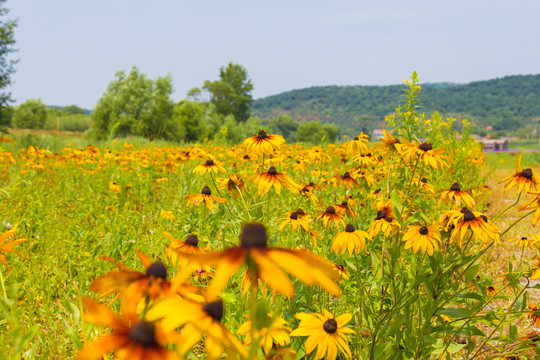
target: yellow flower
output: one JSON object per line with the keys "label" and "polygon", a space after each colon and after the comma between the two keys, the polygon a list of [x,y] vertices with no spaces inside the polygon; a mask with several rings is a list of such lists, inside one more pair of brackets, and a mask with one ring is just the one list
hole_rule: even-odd
{"label": "yellow flower", "polygon": [[444,214],[442,218],[447,218],[446,229],[451,231],[450,244],[457,241],[459,247],[462,247],[464,239],[469,229],[472,231],[474,238],[480,239],[485,244],[490,238],[498,242],[500,241],[500,234],[498,228],[482,213],[470,211],[466,206],[460,210],[451,210]]}
{"label": "yellow flower", "polygon": [[162,218],[166,220],[174,221],[175,219],[175,214],[174,216],[173,211],[161,210],[160,214],[161,218]]}
{"label": "yellow flower", "polygon": [[282,232],[284,228],[288,225],[291,225],[293,230],[295,230],[301,227],[302,228],[307,232],[309,232],[310,228],[309,223],[311,220],[305,217],[300,217],[297,212],[293,212],[291,213],[287,213],[288,216],[284,219],[281,219],[285,221],[283,221],[280,226],[279,231]]}
{"label": "yellow flower", "polygon": [[173,331],[182,325],[182,342],[178,344],[178,351],[182,356],[201,340],[204,336],[205,341],[206,355],[207,359],[212,360],[221,358],[224,351],[228,352],[231,358],[235,358],[239,354],[246,358],[248,354],[237,338],[227,330],[221,322],[224,313],[223,304],[221,300],[208,303],[204,305],[191,301],[187,301],[180,298],[169,298],[163,300],[150,309],[147,314],[147,318],[151,321],[163,319],[161,323],[163,328],[168,331]]}
{"label": "yellow flower", "polygon": [[9,271],[9,267],[6,260],[5,253],[15,253],[21,257],[25,257],[22,253],[14,249],[16,245],[27,240],[25,239],[16,239],[18,240],[12,239],[11,241],[7,242],[8,239],[13,236],[14,239],[15,233],[17,229],[18,225],[17,223],[12,229],[0,234],[0,260]]}
{"label": "yellow flower", "polygon": [[500,183],[504,182],[506,187],[505,192],[511,189],[516,186],[518,187],[518,193],[521,193],[524,188],[528,192],[535,191],[539,189],[539,184],[540,180],[537,176],[533,174],[532,170],[529,168],[520,171],[521,161],[521,155],[520,153],[518,160],[516,168],[516,173],[507,177],[499,182]]}
{"label": "yellow flower", "polygon": [[261,196],[267,193],[273,185],[278,194],[280,194],[282,186],[293,192],[298,192],[299,186],[284,173],[277,172],[276,168],[272,166],[265,172],[256,175],[253,179],[254,183],[258,186],[258,194]]}
{"label": "yellow flower", "polygon": [[377,204],[377,211],[375,219],[368,230],[371,236],[371,237],[375,237],[378,233],[382,231],[385,237],[389,237],[391,233],[392,234],[396,234],[400,230],[401,226],[394,218],[392,211],[392,204],[390,200],[386,201],[382,200]]}
{"label": "yellow flower", "polygon": [[189,201],[188,202],[187,206],[191,205],[195,205],[197,206],[203,203],[206,205],[210,212],[211,212],[218,207],[214,204],[214,200],[219,203],[224,203],[228,200],[218,197],[212,195],[210,188],[208,186],[204,186],[200,194],[195,194],[187,195],[183,198]]}
{"label": "yellow flower", "polygon": [[329,311],[323,309],[323,314],[313,313],[299,313],[294,316],[300,320],[299,326],[291,332],[290,336],[308,336],[305,346],[306,354],[309,354],[317,348],[315,359],[321,359],[336,360],[338,353],[338,349],[342,353],[346,359],[351,359],[352,355],[349,347],[348,340],[345,334],[356,334],[352,329],[345,327],[352,318],[352,315],[347,313],[335,318]]}
{"label": "yellow flower", "polygon": [[213,160],[209,159],[210,160],[207,160],[205,164],[197,165],[192,172],[198,175],[202,175],[208,172],[208,173],[213,172],[217,173],[220,172],[225,172],[225,169],[221,166],[215,163]]}
{"label": "yellow flower", "polygon": [[460,186],[457,182],[452,184],[449,190],[442,190],[441,195],[438,206],[440,208],[442,201],[448,201],[453,202],[458,207],[462,201],[466,207],[473,208],[477,205],[472,196],[467,193],[468,192],[460,190]]}
{"label": "yellow flower", "polygon": [[237,331],[238,334],[245,336],[244,344],[251,345],[253,341],[252,336],[252,331],[253,329],[253,337],[258,340],[258,346],[261,347],[265,354],[269,354],[275,343],[282,347],[291,342],[289,334],[291,330],[288,326],[288,323],[280,317],[273,318],[272,314],[268,313],[265,319],[259,319],[255,325],[255,328],[252,329],[254,323],[250,320],[242,324]]}
{"label": "yellow flower", "polygon": [[540,192],[539,192],[530,193],[533,195],[533,198],[524,204],[520,209],[521,210],[530,210],[536,208],[536,212],[535,213],[532,221],[532,225],[535,226],[540,218]]}
{"label": "yellow flower", "polygon": [[379,137],[380,143],[375,143],[375,145],[379,150],[380,155],[384,156],[388,156],[394,153],[399,152],[401,145],[400,141],[396,139],[385,129],[383,129],[383,138]]}
{"label": "yellow flower", "polygon": [[[257,274],[260,279],[274,289],[290,298],[295,294],[294,286],[282,270],[283,269],[289,272],[299,280],[310,286],[318,284],[325,290],[335,296],[339,296],[341,292],[339,287],[332,281],[338,278],[330,263],[318,256],[303,250],[275,248],[268,248],[266,230],[262,224],[245,224],[240,237],[240,245],[218,252],[198,255],[194,254],[186,255],[187,258],[200,264],[217,265],[216,271],[213,281],[206,291],[207,299],[214,299],[226,285],[231,277],[242,265],[247,264],[252,274]],[[254,276],[253,282],[257,281]],[[252,282],[252,287],[256,286]]]}
{"label": "yellow flower", "polygon": [[[117,316],[107,307],[89,298],[83,300],[85,311],[82,316],[85,322],[106,326],[112,329],[112,332],[85,345],[78,355],[78,360],[97,360],[105,358],[109,353],[114,352],[115,358],[122,360],[145,360],[149,359],[164,360],[177,360],[181,359],[172,351],[168,350],[167,344],[176,343],[181,343],[181,337],[172,329],[164,330],[159,323],[143,321],[139,320],[138,315],[133,311],[124,311],[123,316]],[[125,309],[134,309],[132,305]]]}
{"label": "yellow flower", "polygon": [[112,193],[113,192],[121,193],[121,187],[114,182],[110,182],[109,185],[109,189]]}
{"label": "yellow flower", "polygon": [[268,135],[264,130],[260,130],[256,136],[250,137],[243,142],[248,148],[252,148],[255,150],[267,153],[271,152],[275,147],[278,147],[286,142],[283,137],[279,135]]}
{"label": "yellow flower", "polygon": [[409,163],[416,160],[418,155],[420,162],[424,163],[424,165],[429,166],[435,169],[441,169],[445,167],[449,167],[447,163],[443,160],[447,160],[451,159],[447,156],[441,154],[444,153],[445,149],[441,147],[433,149],[432,144],[425,142],[421,144],[413,143],[403,140],[404,144],[401,149],[401,154],[404,160]]}
{"label": "yellow flower", "polygon": [[162,232],[163,236],[170,240],[171,242],[166,251],[167,256],[170,260],[172,264],[181,267],[186,267],[188,260],[183,257],[184,254],[202,254],[206,251],[198,246],[199,243],[197,235],[191,234],[186,237],[185,241],[181,241],[175,238],[168,232]]}
{"label": "yellow flower", "polygon": [[238,194],[246,190],[247,186],[241,177],[240,178],[240,173],[235,173],[237,174],[233,174],[227,178],[218,178],[217,180],[219,184],[218,189],[227,189],[228,193],[232,196],[238,196]]}
{"label": "yellow flower", "polygon": [[405,249],[413,248],[414,253],[418,252],[418,250],[422,250],[422,254],[427,252],[432,257],[434,249],[438,251],[438,244],[441,240],[440,237],[440,233],[435,224],[431,226],[409,226],[409,230],[407,232],[403,237],[403,241],[406,241]]}
{"label": "yellow flower", "polygon": [[343,266],[336,263],[334,263],[333,266],[336,271],[339,275],[339,277],[343,280],[348,280],[350,276],[350,275],[347,269]]}
{"label": "yellow flower", "polygon": [[330,206],[331,207],[328,207],[320,214],[318,218],[322,221],[324,226],[328,229],[330,227],[331,223],[334,223],[336,227],[337,227],[340,231],[341,227],[345,227],[345,221],[342,216],[337,213],[334,207]]}
{"label": "yellow flower", "polygon": [[347,250],[351,255],[355,253],[357,254],[361,251],[365,250],[366,246],[366,239],[371,239],[370,235],[366,232],[361,230],[356,230],[353,224],[349,224],[345,227],[345,231],[338,233],[335,237],[332,243],[331,248],[332,251],[337,254],[344,254]]}
{"label": "yellow flower", "polygon": [[522,237],[508,240],[508,241],[512,241],[518,246],[523,249],[524,248],[531,248],[531,249],[538,245],[539,242],[540,244],[540,236],[536,234],[530,234],[529,237]]}

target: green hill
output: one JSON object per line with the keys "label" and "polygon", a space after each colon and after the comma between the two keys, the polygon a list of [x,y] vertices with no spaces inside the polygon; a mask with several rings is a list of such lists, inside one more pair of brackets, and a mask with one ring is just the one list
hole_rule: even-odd
{"label": "green hill", "polygon": [[[540,74],[535,75],[518,75],[483,81],[472,82],[467,84],[444,83],[426,84],[422,85],[421,100],[424,106],[423,111],[428,117],[434,110],[445,116],[451,116],[461,119],[469,119],[478,127],[492,126],[494,130],[514,131],[530,123],[532,118],[540,116]],[[369,131],[383,125],[384,117],[395,110],[404,87],[400,85],[388,86],[323,86],[294,90],[256,100],[253,105],[253,114],[263,119],[269,119],[281,113],[288,113],[297,121],[319,121],[325,123],[333,123],[339,126],[345,131]]]}

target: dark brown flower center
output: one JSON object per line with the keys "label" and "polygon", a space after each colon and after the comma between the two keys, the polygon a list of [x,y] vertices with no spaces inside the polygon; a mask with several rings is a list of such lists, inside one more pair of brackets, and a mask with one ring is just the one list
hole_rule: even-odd
{"label": "dark brown flower center", "polygon": [[381,193],[381,189],[377,189],[372,193],[377,194]]}
{"label": "dark brown flower center", "polygon": [[463,220],[466,221],[471,221],[475,219],[475,215],[470,211],[464,213],[464,217]]}
{"label": "dark brown flower center", "polygon": [[271,166],[273,167],[270,167],[268,170],[268,174],[271,175],[276,175],[277,173],[277,169],[276,171],[275,167]]}
{"label": "dark brown flower center", "polygon": [[433,149],[431,143],[430,143],[425,142],[421,144],[417,147],[421,150],[426,152]]}
{"label": "dark brown flower center", "polygon": [[386,216],[386,211],[384,210],[378,210],[377,213],[376,220],[384,219]]}
{"label": "dark brown flower center", "polygon": [[343,179],[347,178],[351,178],[351,176],[349,172],[345,172],[343,176],[342,177]]}
{"label": "dark brown flower center", "polygon": [[386,217],[384,220],[389,223],[390,223],[394,220],[390,217]]}
{"label": "dark brown flower center", "polygon": [[299,219],[298,218],[298,214],[296,212],[292,212],[290,215],[290,219],[295,220]]}
{"label": "dark brown flower center", "polygon": [[242,247],[267,247],[267,236],[265,227],[261,224],[255,223],[245,224],[240,237]]}
{"label": "dark brown flower center", "polygon": [[246,160],[250,160],[250,157],[248,155],[244,155],[243,159]]}
{"label": "dark brown flower center", "polygon": [[191,234],[189,235],[188,235],[185,241],[185,243],[186,243],[193,246],[198,246],[198,239],[197,235]]}
{"label": "dark brown flower center", "polygon": [[258,133],[257,138],[260,139],[266,139],[268,136],[264,130],[260,130]]}
{"label": "dark brown flower center", "polygon": [[428,182],[427,178],[422,178],[421,181],[423,183],[427,183]]}
{"label": "dark brown flower center", "polygon": [[344,207],[348,207],[348,202],[346,201],[344,201],[340,204]]}
{"label": "dark brown flower center", "polygon": [[306,213],[302,210],[304,209],[298,208],[296,211],[297,214],[300,215],[300,216],[305,214]]}
{"label": "dark brown flower center", "polygon": [[214,166],[215,164],[213,160],[207,160],[205,164],[207,166]]}
{"label": "dark brown flower center", "polygon": [[345,231],[351,233],[355,231],[356,230],[354,226],[355,225],[350,224],[346,225],[345,230]]}
{"label": "dark brown flower center", "polygon": [[451,191],[461,191],[460,186],[457,182],[456,182],[452,184],[450,188]]}
{"label": "dark brown flower center", "polygon": [[312,186],[316,185],[312,182],[311,182],[307,185]]}
{"label": "dark brown flower center", "polygon": [[324,331],[330,334],[332,334],[336,332],[337,330],[337,323],[335,319],[327,319],[323,325],[323,327]]}
{"label": "dark brown flower center", "polygon": [[218,301],[211,302],[207,304],[203,307],[203,310],[211,317],[215,320],[219,322],[220,322],[223,316],[223,302],[218,300]]}
{"label": "dark brown flower center", "polygon": [[484,222],[488,222],[488,219],[486,215],[480,215],[480,219],[481,217],[483,221],[484,219]]}
{"label": "dark brown flower center", "polygon": [[207,195],[211,195],[211,191],[209,187],[208,186],[204,186],[201,192],[201,194]]}
{"label": "dark brown flower center", "polygon": [[158,346],[155,336],[155,326],[151,323],[142,321],[130,328],[129,332],[129,336],[132,341],[145,347],[154,347]]}
{"label": "dark brown flower center", "polygon": [[529,168],[528,168],[521,171],[521,176],[525,177],[526,179],[531,180],[533,176],[532,170]]}
{"label": "dark brown flower center", "polygon": [[146,275],[149,276],[153,276],[157,278],[161,278],[164,280],[168,279],[167,278],[167,271],[165,266],[162,262],[158,261],[149,266],[146,270]]}
{"label": "dark brown flower center", "polygon": [[356,141],[360,139],[356,136],[355,138],[354,136],[354,140],[356,140]]}
{"label": "dark brown flower center", "polygon": [[521,240],[527,240],[527,237],[521,237]]}
{"label": "dark brown flower center", "polygon": [[428,230],[427,227],[423,226],[421,228],[420,226],[419,233],[422,235],[426,235],[428,234]]}
{"label": "dark brown flower center", "polygon": [[301,191],[304,193],[311,191],[308,189],[310,188],[305,187],[304,188],[303,187]]}
{"label": "dark brown flower center", "polygon": [[326,213],[331,214],[335,214],[336,212],[335,213],[335,208],[331,206],[326,208]]}

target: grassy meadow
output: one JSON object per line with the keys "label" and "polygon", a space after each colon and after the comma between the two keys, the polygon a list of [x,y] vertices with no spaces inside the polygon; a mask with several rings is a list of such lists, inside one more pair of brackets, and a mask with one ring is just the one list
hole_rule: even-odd
{"label": "grassy meadow", "polygon": [[[232,146],[209,143],[185,146],[134,139],[111,140],[92,144],[83,138],[57,134],[16,134],[16,141],[1,143],[0,159],[1,217],[5,242],[0,248],[8,266],[0,265],[2,275],[0,333],[0,358],[29,359],[110,358],[157,359],[230,358],[292,359],[301,358],[376,359],[533,358],[537,355],[535,326],[539,325],[536,254],[540,239],[531,224],[536,209],[520,210],[534,195],[539,154],[483,154],[479,146],[466,136],[458,138],[446,124],[434,126],[425,142],[387,134],[383,140],[369,143],[363,135],[343,144],[327,144],[320,146],[288,145],[270,134],[255,134],[243,144]],[[125,315],[127,329],[112,326],[112,313]],[[118,334],[114,343],[95,343],[109,334]],[[166,266],[166,274],[155,270],[157,261]],[[248,224],[263,224],[267,234]],[[223,312],[212,310],[221,299]],[[12,248],[8,244],[24,238]]]}

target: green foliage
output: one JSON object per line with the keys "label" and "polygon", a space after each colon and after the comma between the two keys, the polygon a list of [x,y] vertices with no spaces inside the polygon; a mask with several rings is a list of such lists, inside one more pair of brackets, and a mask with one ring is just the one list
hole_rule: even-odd
{"label": "green foliage", "polygon": [[14,112],[14,107],[10,106],[6,106],[8,107],[0,107],[0,126],[5,127],[7,127],[11,126]]}
{"label": "green foliage", "polygon": [[[240,122],[244,122],[250,117],[252,98],[251,92],[253,88],[251,81],[248,77],[247,71],[243,66],[236,64],[230,63],[225,67],[220,67],[220,80],[214,81],[204,81],[203,89],[208,91],[211,96],[210,102],[215,105],[218,113],[223,116],[232,115]],[[194,89],[190,94],[196,93],[198,89]]]}
{"label": "green foliage", "polygon": [[174,106],[170,96],[172,89],[172,82],[170,76],[160,77],[155,80],[148,79],[144,74],[140,73],[137,67],[133,67],[130,73],[126,76],[125,72],[121,71],[116,73],[116,78],[111,82],[103,95],[99,100],[92,115],[93,128],[97,138],[104,138],[110,135],[115,136],[138,135],[154,139],[159,137],[174,138],[174,128],[171,122]]}
{"label": "green foliage", "polygon": [[290,143],[296,141],[296,133],[298,129],[299,125],[289,114],[279,114],[268,122],[268,128],[272,134],[273,133],[278,134],[284,137],[286,141]]}
{"label": "green foliage", "polygon": [[205,134],[205,129],[204,124],[202,121],[206,106],[195,101],[183,100],[175,105],[173,113],[173,122],[177,128],[176,131],[177,138],[189,142],[195,142],[204,138]]}
{"label": "green foliage", "polygon": [[[0,90],[4,89],[11,84],[11,77],[15,71],[14,66],[18,61],[9,58],[10,55],[16,51],[15,47],[15,40],[14,31],[17,25],[17,21],[4,18],[8,14],[9,10],[3,7],[6,0],[0,0]],[[10,92],[0,92],[0,109],[6,107],[8,102],[12,101]]]}
{"label": "green foliage", "polygon": [[[521,126],[530,122],[533,117],[540,116],[540,74],[511,76],[485,81],[472,82],[468,84],[423,84],[422,89],[423,112],[430,113],[438,110],[443,117],[469,118],[475,126],[499,125],[506,131],[515,129],[517,123]],[[328,122],[336,124],[345,129],[350,128],[356,131],[370,131],[375,128],[383,127],[385,116],[394,112],[394,104],[399,102],[402,94],[402,87],[398,85],[389,86],[336,86],[314,87],[286,92],[256,100],[253,104],[253,113],[263,119],[269,119],[280,113],[288,113],[296,120]],[[508,121],[509,127],[503,126]]]}
{"label": "green foliage", "polygon": [[71,105],[63,107],[60,109],[61,113],[70,114],[79,114],[84,115],[88,112],[86,110],[75,105]]}
{"label": "green foliage", "polygon": [[40,129],[45,128],[47,120],[48,114],[48,110],[46,106],[41,101],[41,99],[30,99],[17,107],[14,112],[12,122],[13,127],[17,128],[30,129]]}
{"label": "green foliage", "polygon": [[300,124],[297,131],[297,141],[310,144],[318,144],[325,143],[334,142],[339,132],[339,128],[332,124],[327,124],[323,125],[319,122],[315,121],[311,121],[306,123]]}

